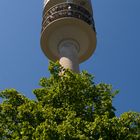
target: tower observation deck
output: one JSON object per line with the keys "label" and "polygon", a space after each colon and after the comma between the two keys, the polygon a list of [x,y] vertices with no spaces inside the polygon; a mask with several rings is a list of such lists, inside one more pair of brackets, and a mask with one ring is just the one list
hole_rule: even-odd
{"label": "tower observation deck", "polygon": [[44,53],[50,60],[55,61],[59,60],[60,64],[65,68],[69,68],[75,72],[79,72],[79,64],[84,61],[88,59],[93,53],[96,47],[96,34],[92,8],[91,1],[89,0],[44,0],[44,4],[43,19],[42,23],[41,40],[41,47]]}

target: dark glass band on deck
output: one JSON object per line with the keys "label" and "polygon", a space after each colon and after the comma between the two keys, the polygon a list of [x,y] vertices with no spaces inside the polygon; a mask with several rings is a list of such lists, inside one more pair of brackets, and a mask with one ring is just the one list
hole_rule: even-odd
{"label": "dark glass band on deck", "polygon": [[94,21],[91,14],[84,8],[78,5],[71,3],[63,3],[56,5],[51,8],[47,11],[46,7],[43,12],[43,19],[42,26],[42,30],[43,32],[47,25],[49,24],[55,20],[60,19],[58,18],[71,17],[77,18],[84,21],[93,27],[94,32],[95,30],[95,26]]}

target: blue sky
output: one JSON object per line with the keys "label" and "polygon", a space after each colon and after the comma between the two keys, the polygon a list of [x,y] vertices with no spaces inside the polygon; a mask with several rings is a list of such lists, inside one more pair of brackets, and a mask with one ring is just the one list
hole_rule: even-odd
{"label": "blue sky", "polygon": [[[95,23],[96,23],[97,37],[98,42],[96,51],[92,57],[88,60],[80,65],[81,70],[86,70],[90,73],[95,75],[95,83],[104,82],[110,84],[112,84],[114,89],[119,89],[120,93],[114,100],[113,104],[117,109],[117,115],[130,110],[140,112],[140,34],[140,14],[140,7],[139,9],[140,1],[138,0],[93,0],[94,13]],[[30,98],[34,98],[34,95],[32,94],[32,90],[39,87],[38,82],[41,77],[49,77],[48,66],[48,59],[45,57],[40,48],[40,37],[41,23],[42,17],[43,1],[37,0],[14,0],[10,1],[2,0],[0,2],[0,90],[7,88],[14,88]]]}

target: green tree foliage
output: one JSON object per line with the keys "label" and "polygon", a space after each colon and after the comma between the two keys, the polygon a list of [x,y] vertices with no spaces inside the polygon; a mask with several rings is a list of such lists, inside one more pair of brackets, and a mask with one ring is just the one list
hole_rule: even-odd
{"label": "green tree foliage", "polygon": [[13,89],[7,89],[1,92],[0,93],[0,97],[4,100],[0,105],[0,140],[140,140],[140,114],[135,112],[128,112],[123,114],[119,117],[115,117],[115,109],[112,105],[112,100],[117,93],[117,91],[113,91],[111,85],[101,83],[96,85],[93,81],[94,78],[86,72],[83,72],[79,74],[75,74],[69,70],[64,70],[59,64],[55,64],[51,63],[50,68],[51,75],[50,78],[42,78],[40,82],[41,88],[37,89],[33,91],[36,96],[36,100],[31,100],[21,94]]}

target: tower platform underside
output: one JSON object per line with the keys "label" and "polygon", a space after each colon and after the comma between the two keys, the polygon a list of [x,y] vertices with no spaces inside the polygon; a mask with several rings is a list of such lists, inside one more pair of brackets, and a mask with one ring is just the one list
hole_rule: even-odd
{"label": "tower platform underside", "polygon": [[48,26],[46,26],[46,28],[43,32],[42,30],[41,42],[41,46],[43,51],[48,58],[53,61],[56,61],[60,59],[58,46],[59,46],[60,43],[65,40],[73,40],[77,42],[77,44],[79,44],[78,54],[79,62],[80,63],[88,59],[93,53],[96,47],[96,33],[92,31],[92,27],[88,25],[88,24],[81,20],[73,18],[68,19],[70,18],[64,17],[66,18],[56,19],[58,20],[53,22]]}

